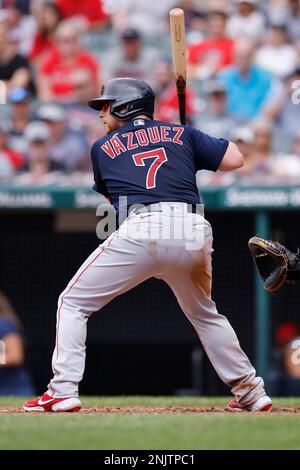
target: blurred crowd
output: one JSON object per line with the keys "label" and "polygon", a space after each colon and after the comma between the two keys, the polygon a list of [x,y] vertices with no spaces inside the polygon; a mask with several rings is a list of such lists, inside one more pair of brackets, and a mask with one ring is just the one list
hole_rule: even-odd
{"label": "blurred crowd", "polygon": [[275,331],[275,335],[274,348],[271,354],[270,361],[270,366],[267,378],[268,389],[273,396],[300,396],[300,329],[298,324],[294,322],[288,321],[278,325]]}
{"label": "blurred crowd", "polygon": [[80,2],[65,0],[0,0],[0,182],[24,185],[62,182],[85,181],[83,174],[88,175],[91,171],[89,152],[91,144],[105,132],[96,113],[87,107],[87,100],[98,95],[102,82],[113,77],[128,76],[144,79],[152,85],[157,97],[156,119],[178,122],[178,111],[176,91],[173,79],[169,26],[169,9],[178,6],[185,10],[188,48],[187,52],[188,68],[187,112],[190,125],[217,137],[225,137],[237,143],[245,156],[245,166],[234,174],[199,172],[199,185],[224,185],[234,183],[256,184],[299,183],[300,179],[300,0],[164,0],[153,0],[149,3],[136,0],[87,0]]}

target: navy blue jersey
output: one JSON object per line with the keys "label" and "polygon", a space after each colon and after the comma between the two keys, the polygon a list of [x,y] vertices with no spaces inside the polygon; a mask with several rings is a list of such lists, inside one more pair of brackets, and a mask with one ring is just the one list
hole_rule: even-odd
{"label": "navy blue jersey", "polygon": [[194,128],[160,121],[140,119],[136,118],[122,127],[101,138],[92,145],[91,154],[95,181],[94,190],[110,198],[114,206],[118,211],[118,196],[127,196],[128,206],[135,204],[141,204],[146,205],[159,202],[185,202],[191,204],[198,204],[200,200],[196,184],[196,172],[202,169],[217,171],[229,144],[227,140],[213,138]]}

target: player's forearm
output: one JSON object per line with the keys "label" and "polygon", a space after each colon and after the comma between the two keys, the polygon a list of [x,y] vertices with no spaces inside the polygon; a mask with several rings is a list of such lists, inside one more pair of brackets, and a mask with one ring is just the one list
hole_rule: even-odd
{"label": "player's forearm", "polygon": [[232,171],[241,168],[244,164],[244,158],[242,154],[236,144],[229,142],[229,145],[225,154],[219,167],[219,170],[224,172],[228,171]]}

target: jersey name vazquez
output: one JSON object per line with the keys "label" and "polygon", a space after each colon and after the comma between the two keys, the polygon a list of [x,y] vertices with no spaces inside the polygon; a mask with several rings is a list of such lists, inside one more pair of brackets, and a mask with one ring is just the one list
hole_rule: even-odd
{"label": "jersey name vazquez", "polygon": [[119,137],[119,133],[115,134],[112,138],[106,141],[100,148],[112,159],[127,151],[131,151],[141,147],[145,147],[151,144],[158,144],[168,142],[172,142],[179,145],[183,145],[183,141],[180,139],[184,131],[184,127],[154,126],[153,127],[145,128],[123,133]]}

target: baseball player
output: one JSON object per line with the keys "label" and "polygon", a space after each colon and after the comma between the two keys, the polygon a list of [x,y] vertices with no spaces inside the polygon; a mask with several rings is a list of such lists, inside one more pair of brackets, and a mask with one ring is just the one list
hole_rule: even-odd
{"label": "baseball player", "polygon": [[119,295],[131,289],[151,277],[162,279],[170,286],[184,313],[193,325],[208,356],[219,377],[230,387],[235,398],[228,405],[229,410],[267,411],[272,407],[272,401],[266,394],[262,378],[258,377],[254,368],[240,346],[236,334],[226,318],[219,314],[211,297],[211,284],[212,280],[211,261],[213,236],[211,227],[199,209],[200,201],[195,177],[197,170],[230,171],[243,166],[243,158],[237,147],[231,142],[211,137],[191,127],[153,120],[155,98],[151,88],[143,81],[130,78],[116,78],[109,81],[103,86],[99,97],[90,101],[88,106],[100,111],[100,118],[107,129],[107,135],[96,141],[91,150],[91,156],[95,182],[94,189],[110,199],[117,212],[121,211],[119,196],[126,199],[126,205],[130,210],[127,217],[119,226],[89,257],[83,264],[58,299],[56,343],[52,361],[53,376],[44,395],[24,404],[24,411],[80,411],[81,404],[78,394],[78,386],[83,376],[85,365],[85,350],[87,323],[89,317]]}

